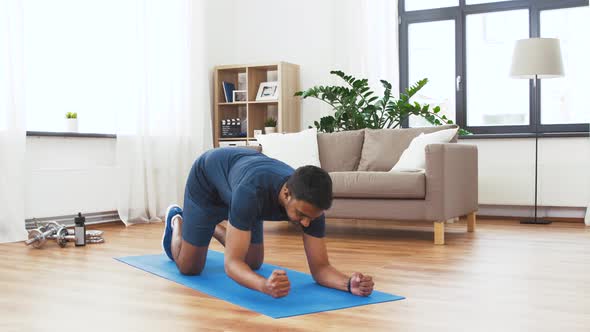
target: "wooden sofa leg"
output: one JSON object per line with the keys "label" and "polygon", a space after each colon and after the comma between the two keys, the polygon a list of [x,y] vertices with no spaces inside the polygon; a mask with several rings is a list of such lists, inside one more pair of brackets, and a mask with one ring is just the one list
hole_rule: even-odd
{"label": "wooden sofa leg", "polygon": [[435,222],[434,223],[434,244],[437,245],[444,245],[444,237],[445,221],[437,221]]}
{"label": "wooden sofa leg", "polygon": [[467,215],[467,228],[468,232],[474,232],[476,227],[476,214],[477,213],[473,212]]}

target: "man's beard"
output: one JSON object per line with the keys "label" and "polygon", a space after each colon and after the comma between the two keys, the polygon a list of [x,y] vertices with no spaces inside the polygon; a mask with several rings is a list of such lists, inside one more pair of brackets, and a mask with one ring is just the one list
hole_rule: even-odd
{"label": "man's beard", "polygon": [[303,227],[303,226],[300,222],[296,221],[288,220],[288,222],[292,225],[299,227]]}

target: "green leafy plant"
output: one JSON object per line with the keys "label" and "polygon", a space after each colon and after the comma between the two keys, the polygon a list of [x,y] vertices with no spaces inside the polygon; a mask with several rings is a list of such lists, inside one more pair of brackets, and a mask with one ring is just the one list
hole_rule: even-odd
{"label": "green leafy plant", "polygon": [[273,118],[267,118],[264,123],[264,126],[267,127],[276,127],[277,123],[277,121]]}
{"label": "green leafy plant", "polygon": [[[392,85],[384,80],[380,80],[384,90],[382,98],[378,97],[370,88],[367,79],[358,79],[341,71],[331,71],[330,73],[339,77],[346,82],[348,86],[316,86],[307,90],[296,92],[295,95],[304,98],[316,98],[330,105],[334,110],[334,115],[325,116],[314,122],[315,127],[321,132],[334,132],[367,128],[376,129],[401,127],[401,123],[411,115],[421,116],[433,125],[453,124],[452,120],[441,114],[439,106],[432,108],[427,104],[422,105],[416,101],[412,103],[410,99],[428,83],[426,78],[418,81],[403,92],[397,100],[392,94]],[[471,133],[463,129],[459,129],[459,135],[467,135]]]}
{"label": "green leafy plant", "polygon": [[66,116],[67,119],[77,119],[77,113],[75,112],[67,112],[65,116]]}

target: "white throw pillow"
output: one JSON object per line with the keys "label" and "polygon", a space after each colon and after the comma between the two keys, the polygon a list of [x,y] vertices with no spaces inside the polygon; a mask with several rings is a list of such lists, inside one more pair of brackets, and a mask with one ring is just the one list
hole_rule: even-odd
{"label": "white throw pillow", "polygon": [[458,130],[458,128],[443,130],[428,134],[421,133],[421,134],[413,139],[407,149],[402,154],[399,160],[390,171],[396,171],[398,172],[424,170],[426,166],[425,163],[425,148],[428,144],[439,143],[449,143],[456,134]]}
{"label": "white throw pillow", "polygon": [[284,134],[278,133],[263,135],[259,135],[256,137],[262,148],[262,152],[269,157],[282,161],[295,169],[302,166],[311,165],[321,167],[320,163],[316,129],[311,128],[297,133],[288,133]]}

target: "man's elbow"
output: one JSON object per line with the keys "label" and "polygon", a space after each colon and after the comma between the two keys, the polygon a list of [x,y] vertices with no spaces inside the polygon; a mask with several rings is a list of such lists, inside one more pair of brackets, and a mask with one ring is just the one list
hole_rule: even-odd
{"label": "man's elbow", "polygon": [[328,265],[324,265],[326,266],[322,266],[312,269],[311,270],[312,277],[315,282],[319,284],[322,284],[322,279],[323,281],[322,275],[323,277],[323,272]]}
{"label": "man's elbow", "polygon": [[226,258],[224,261],[224,270],[227,275],[230,275],[231,272],[230,263]]}

